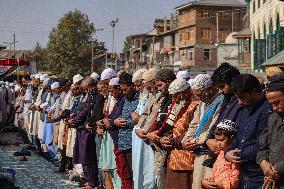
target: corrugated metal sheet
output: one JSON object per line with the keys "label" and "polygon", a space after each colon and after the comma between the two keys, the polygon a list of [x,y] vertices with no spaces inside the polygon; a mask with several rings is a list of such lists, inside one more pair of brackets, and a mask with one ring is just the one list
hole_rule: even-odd
{"label": "corrugated metal sheet", "polygon": [[273,57],[268,60],[264,63],[261,65],[266,66],[281,65],[283,65],[284,63],[284,51],[281,51],[281,52],[277,54]]}

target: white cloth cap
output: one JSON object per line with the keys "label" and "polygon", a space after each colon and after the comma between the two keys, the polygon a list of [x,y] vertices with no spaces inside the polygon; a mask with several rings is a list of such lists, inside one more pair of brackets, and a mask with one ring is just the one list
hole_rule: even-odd
{"label": "white cloth cap", "polygon": [[43,86],[47,86],[49,83],[49,78],[46,78],[43,82]]}
{"label": "white cloth cap", "polygon": [[139,69],[134,73],[132,78],[132,82],[135,82],[142,79],[142,77],[145,71],[147,71],[147,69],[143,68],[144,69]]}
{"label": "white cloth cap", "polygon": [[21,88],[21,86],[17,85],[16,85],[14,90],[16,91],[14,92],[18,92]]}
{"label": "white cloth cap", "polygon": [[191,87],[193,80],[193,79],[189,79],[188,82]]}
{"label": "white cloth cap", "polygon": [[35,74],[35,79],[40,79],[41,75],[42,74]]}
{"label": "white cloth cap", "polygon": [[98,80],[100,78],[99,74],[98,74],[95,72],[93,72],[90,77],[96,80]]}
{"label": "white cloth cap", "polygon": [[53,90],[57,88],[59,88],[60,85],[59,82],[54,82],[53,84],[52,82],[51,89],[52,90]]}
{"label": "white cloth cap", "polygon": [[184,70],[177,72],[176,76],[177,78],[186,79],[186,80],[190,78],[190,72],[186,71],[187,70]]}
{"label": "white cloth cap", "polygon": [[118,86],[119,84],[119,78],[117,77],[115,78],[110,79],[109,85],[112,86]]}
{"label": "white cloth cap", "polygon": [[9,82],[6,81],[5,84],[7,86],[9,86]]}
{"label": "white cloth cap", "polygon": [[5,81],[0,81],[0,85],[1,83],[3,86],[4,82]]}
{"label": "white cloth cap", "polygon": [[191,88],[195,90],[208,88],[208,87],[212,85],[212,83],[211,76],[208,74],[198,74],[192,81]]}
{"label": "white cloth cap", "polygon": [[107,80],[113,78],[117,76],[116,72],[112,69],[110,68],[108,68],[104,70],[101,74],[101,80]]}
{"label": "white cloth cap", "polygon": [[44,81],[47,77],[48,79],[48,75],[46,74],[44,74],[40,76],[40,81]]}
{"label": "white cloth cap", "polygon": [[48,104],[48,102],[44,102],[46,103],[42,103],[40,106],[41,109],[46,107]]}
{"label": "white cloth cap", "polygon": [[9,85],[10,87],[14,87],[16,85],[14,83],[10,83]]}
{"label": "white cloth cap", "polygon": [[32,79],[35,79],[35,75],[32,75],[31,74],[30,79],[34,80]]}
{"label": "white cloth cap", "polygon": [[85,78],[79,74],[78,74],[74,76],[73,79],[73,84],[75,84],[79,82]]}
{"label": "white cloth cap", "polygon": [[178,92],[182,92],[189,88],[190,86],[186,80],[179,78],[175,79],[169,86],[169,89],[168,90],[171,95],[176,93]]}

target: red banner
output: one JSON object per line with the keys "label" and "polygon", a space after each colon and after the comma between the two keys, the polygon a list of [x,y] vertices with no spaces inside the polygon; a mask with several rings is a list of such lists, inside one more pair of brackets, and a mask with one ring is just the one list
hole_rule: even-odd
{"label": "red banner", "polygon": [[0,65],[3,66],[28,66],[30,65],[29,61],[24,60],[20,59],[16,58],[18,59],[0,59]]}

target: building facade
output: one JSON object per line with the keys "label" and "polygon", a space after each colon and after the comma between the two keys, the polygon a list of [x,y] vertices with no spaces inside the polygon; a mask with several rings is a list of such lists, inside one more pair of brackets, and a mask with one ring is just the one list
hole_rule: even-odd
{"label": "building facade", "polygon": [[179,46],[180,60],[184,66],[188,67],[191,69],[202,70],[206,71],[215,69],[217,65],[217,47],[219,43],[224,43],[227,36],[234,31],[240,31],[243,26],[243,19],[246,14],[246,4],[237,0],[231,0],[225,1],[219,0],[201,0],[188,3],[175,8],[174,11],[177,11],[179,16],[178,21]]}
{"label": "building facade", "polygon": [[251,30],[252,34],[252,43],[251,47],[253,52],[251,57],[252,63],[252,69],[261,71],[263,69],[262,64],[272,58],[284,49],[284,35],[283,31],[284,23],[284,5],[283,1],[277,0],[250,0],[249,3],[250,25]]}

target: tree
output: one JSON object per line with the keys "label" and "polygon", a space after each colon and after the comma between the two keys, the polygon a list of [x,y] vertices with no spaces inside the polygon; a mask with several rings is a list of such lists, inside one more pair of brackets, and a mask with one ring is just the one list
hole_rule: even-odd
{"label": "tree", "polygon": [[34,48],[32,53],[31,54],[31,60],[36,62],[37,66],[37,68],[39,71],[48,70],[48,68],[47,64],[45,64],[47,56],[46,58],[46,51],[47,51],[46,49],[41,47],[41,45],[37,42]]}
{"label": "tree", "polygon": [[125,53],[129,52],[130,48],[131,48],[132,40],[130,36],[126,37],[126,38],[124,42],[123,52]]}
{"label": "tree", "polygon": [[92,54],[91,46],[92,36],[95,31],[94,24],[89,21],[87,15],[82,13],[78,10],[70,11],[63,16],[59,21],[56,27],[54,27],[50,33],[46,51],[45,53],[46,58],[45,63],[47,65],[42,67],[49,70],[48,71],[56,72],[60,76],[72,76],[78,73],[85,75],[89,73],[91,66],[91,52]]}

